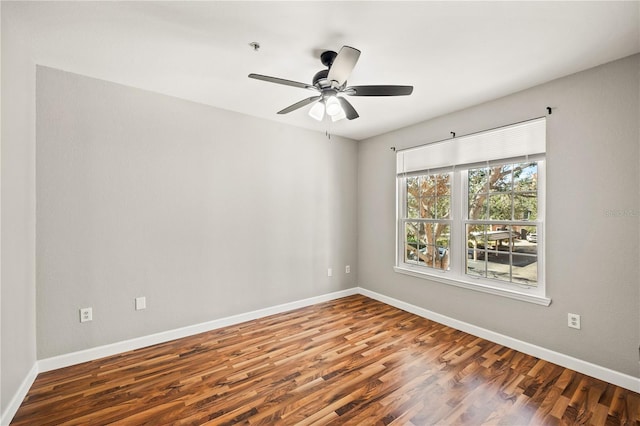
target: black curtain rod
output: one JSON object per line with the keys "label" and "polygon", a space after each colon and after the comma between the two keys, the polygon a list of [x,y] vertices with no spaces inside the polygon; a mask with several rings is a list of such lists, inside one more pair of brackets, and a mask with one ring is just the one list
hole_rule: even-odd
{"label": "black curtain rod", "polygon": [[[495,130],[500,128],[519,124],[540,119],[546,116],[539,116],[536,117],[495,127],[474,132],[459,136],[457,137],[464,137]],[[409,147],[398,150],[395,146],[389,147],[393,152],[402,151],[419,147],[441,142],[455,138],[456,138],[456,132],[450,132],[451,138],[442,139]],[[549,116],[550,114],[551,116],[553,108],[551,107],[546,107]]]}

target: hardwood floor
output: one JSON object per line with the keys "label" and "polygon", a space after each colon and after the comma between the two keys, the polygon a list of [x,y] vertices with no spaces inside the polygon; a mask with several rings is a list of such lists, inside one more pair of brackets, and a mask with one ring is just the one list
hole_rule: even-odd
{"label": "hardwood floor", "polygon": [[362,296],[356,295],[50,372],[39,374],[14,419],[12,425],[226,425],[237,424],[260,425],[324,424],[343,425],[542,425],[571,424],[608,425],[640,425],[640,395],[428,320]]}

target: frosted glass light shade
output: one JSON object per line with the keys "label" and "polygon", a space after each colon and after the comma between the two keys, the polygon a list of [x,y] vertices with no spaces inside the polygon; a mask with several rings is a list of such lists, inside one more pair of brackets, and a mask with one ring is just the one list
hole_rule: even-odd
{"label": "frosted glass light shade", "polygon": [[346,114],[342,108],[340,108],[340,111],[336,114],[331,116],[332,121],[335,122],[346,118]]}
{"label": "frosted glass light shade", "polygon": [[341,106],[339,101],[338,100],[335,96],[330,96],[326,101],[326,113],[332,117],[341,113],[341,112],[344,113]]}
{"label": "frosted glass light shade", "polygon": [[325,107],[323,103],[321,102],[316,102],[313,106],[309,111],[309,115],[313,118],[319,121],[323,119],[325,111]]}

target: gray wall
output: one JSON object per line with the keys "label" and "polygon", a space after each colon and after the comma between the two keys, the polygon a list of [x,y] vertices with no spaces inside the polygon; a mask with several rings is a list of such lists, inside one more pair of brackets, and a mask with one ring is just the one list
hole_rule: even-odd
{"label": "gray wall", "polygon": [[0,320],[1,324],[0,409],[3,414],[10,401],[35,364],[36,359],[35,304],[35,84],[35,66],[31,60],[29,46],[24,35],[7,14],[2,14],[2,99],[1,112],[2,116],[1,143],[1,233]]}
{"label": "gray wall", "polygon": [[[353,287],[356,283],[356,226],[357,142],[291,127],[165,96],[39,66],[37,78],[37,349],[39,359],[133,338]],[[80,324],[78,308],[93,307],[93,322]],[[147,296],[147,310],[134,311],[134,297]],[[327,267],[333,267],[334,277],[327,277]],[[345,274],[348,263],[355,271]]]}
{"label": "gray wall", "polygon": [[[359,148],[358,235],[359,286],[411,303],[429,310],[630,375],[639,376],[638,346],[640,342],[639,247],[639,73],[640,57],[636,55],[493,101],[360,142]],[[546,253],[546,278],[548,294],[553,300],[549,308],[394,273],[395,213],[395,156],[390,146],[401,148],[448,138],[451,130],[460,135],[544,115],[546,106],[554,107],[553,114],[548,117]],[[582,314],[582,330],[575,330],[567,327],[567,312]],[[609,210],[619,210],[623,215],[610,215]]]}

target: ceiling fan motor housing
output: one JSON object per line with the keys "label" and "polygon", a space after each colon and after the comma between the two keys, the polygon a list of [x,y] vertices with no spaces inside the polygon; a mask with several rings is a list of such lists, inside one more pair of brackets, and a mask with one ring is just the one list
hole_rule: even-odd
{"label": "ceiling fan motor housing", "polygon": [[327,86],[331,86],[327,79],[329,71],[327,68],[316,73],[313,78],[313,85],[320,88]]}

